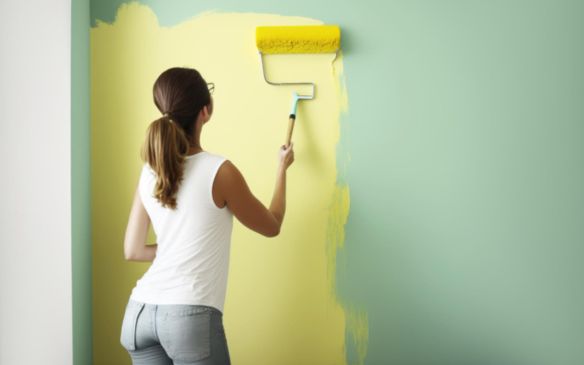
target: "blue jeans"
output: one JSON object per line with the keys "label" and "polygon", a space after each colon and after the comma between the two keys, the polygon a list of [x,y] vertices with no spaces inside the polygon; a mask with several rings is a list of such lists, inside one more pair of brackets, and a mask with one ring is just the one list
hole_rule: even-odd
{"label": "blue jeans", "polygon": [[180,304],[158,305],[139,302],[130,299],[127,304],[123,318],[120,339],[121,345],[128,351],[134,365],[230,365],[230,360],[225,333],[222,320],[222,313],[217,309],[209,306]]}

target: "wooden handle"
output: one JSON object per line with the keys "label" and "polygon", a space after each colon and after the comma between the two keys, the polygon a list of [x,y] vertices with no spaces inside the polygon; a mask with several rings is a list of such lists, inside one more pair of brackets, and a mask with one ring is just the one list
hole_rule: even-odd
{"label": "wooden handle", "polygon": [[287,136],[285,145],[286,147],[290,145],[292,134],[295,122],[295,117],[291,116],[290,115],[288,126]]}

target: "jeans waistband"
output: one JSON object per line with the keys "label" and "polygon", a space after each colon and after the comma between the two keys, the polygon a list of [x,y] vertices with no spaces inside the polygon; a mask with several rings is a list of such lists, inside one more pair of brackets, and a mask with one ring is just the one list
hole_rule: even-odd
{"label": "jeans waistband", "polygon": [[133,299],[129,299],[128,305],[135,305],[139,306],[144,305],[146,309],[149,307],[163,309],[182,310],[186,309],[195,308],[206,309],[219,315],[222,316],[222,312],[218,309],[214,307],[206,305],[192,304],[156,304],[140,302]]}

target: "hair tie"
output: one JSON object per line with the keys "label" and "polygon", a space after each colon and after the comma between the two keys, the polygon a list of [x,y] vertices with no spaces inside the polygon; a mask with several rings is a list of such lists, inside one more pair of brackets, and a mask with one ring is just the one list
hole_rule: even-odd
{"label": "hair tie", "polygon": [[164,114],[163,112],[163,117],[167,118],[168,121],[172,123],[174,123],[174,122],[170,116],[171,115],[167,112],[165,112]]}

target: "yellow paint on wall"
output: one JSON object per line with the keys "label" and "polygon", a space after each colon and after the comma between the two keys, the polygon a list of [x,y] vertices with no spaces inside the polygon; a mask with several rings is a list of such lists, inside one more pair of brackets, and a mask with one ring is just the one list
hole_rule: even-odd
{"label": "yellow paint on wall", "polygon": [[338,249],[343,247],[344,241],[344,226],[347,220],[350,205],[349,190],[348,185],[336,185],[332,193],[328,223],[327,242],[326,249],[327,247],[328,269],[328,277],[332,291],[334,292],[335,284],[336,258],[336,254]]}
{"label": "yellow paint on wall", "polygon": [[[284,141],[293,88],[269,86],[262,78],[254,37],[257,25],[310,25],[323,23],[314,19],[263,14],[207,12],[172,27],[160,27],[154,13],[146,6],[133,3],[121,6],[113,24],[99,22],[91,31],[92,196],[93,252],[94,365],[130,364],[129,357],[118,341],[124,308],[132,288],[150,264],[126,262],[123,258],[123,240],[129,212],[141,165],[139,151],[147,127],[159,114],[152,101],[152,85],[161,71],[174,66],[196,67],[207,81],[215,83],[215,114],[203,130],[202,145],[206,150],[226,156],[240,168],[252,190],[264,204],[269,205],[275,180],[278,148]],[[237,222],[234,226],[228,287],[224,320],[233,364],[300,365],[345,364],[346,312],[332,293],[336,250],[342,243],[349,202],[349,188],[336,185],[336,146],[339,139],[339,116],[348,106],[342,75],[342,56],[326,55],[266,55],[265,60],[270,79],[278,81],[308,80],[317,82],[317,99],[300,103],[294,135],[296,161],[288,172],[287,211],[281,234],[275,238],[266,238],[247,229]],[[366,320],[358,319],[355,333],[366,333]],[[157,242],[151,230],[148,242]]]}
{"label": "yellow paint on wall", "polygon": [[352,307],[345,308],[347,332],[349,336],[348,340],[352,342],[356,353],[356,361],[355,365],[364,365],[367,353],[369,334],[368,316],[366,311]]}

